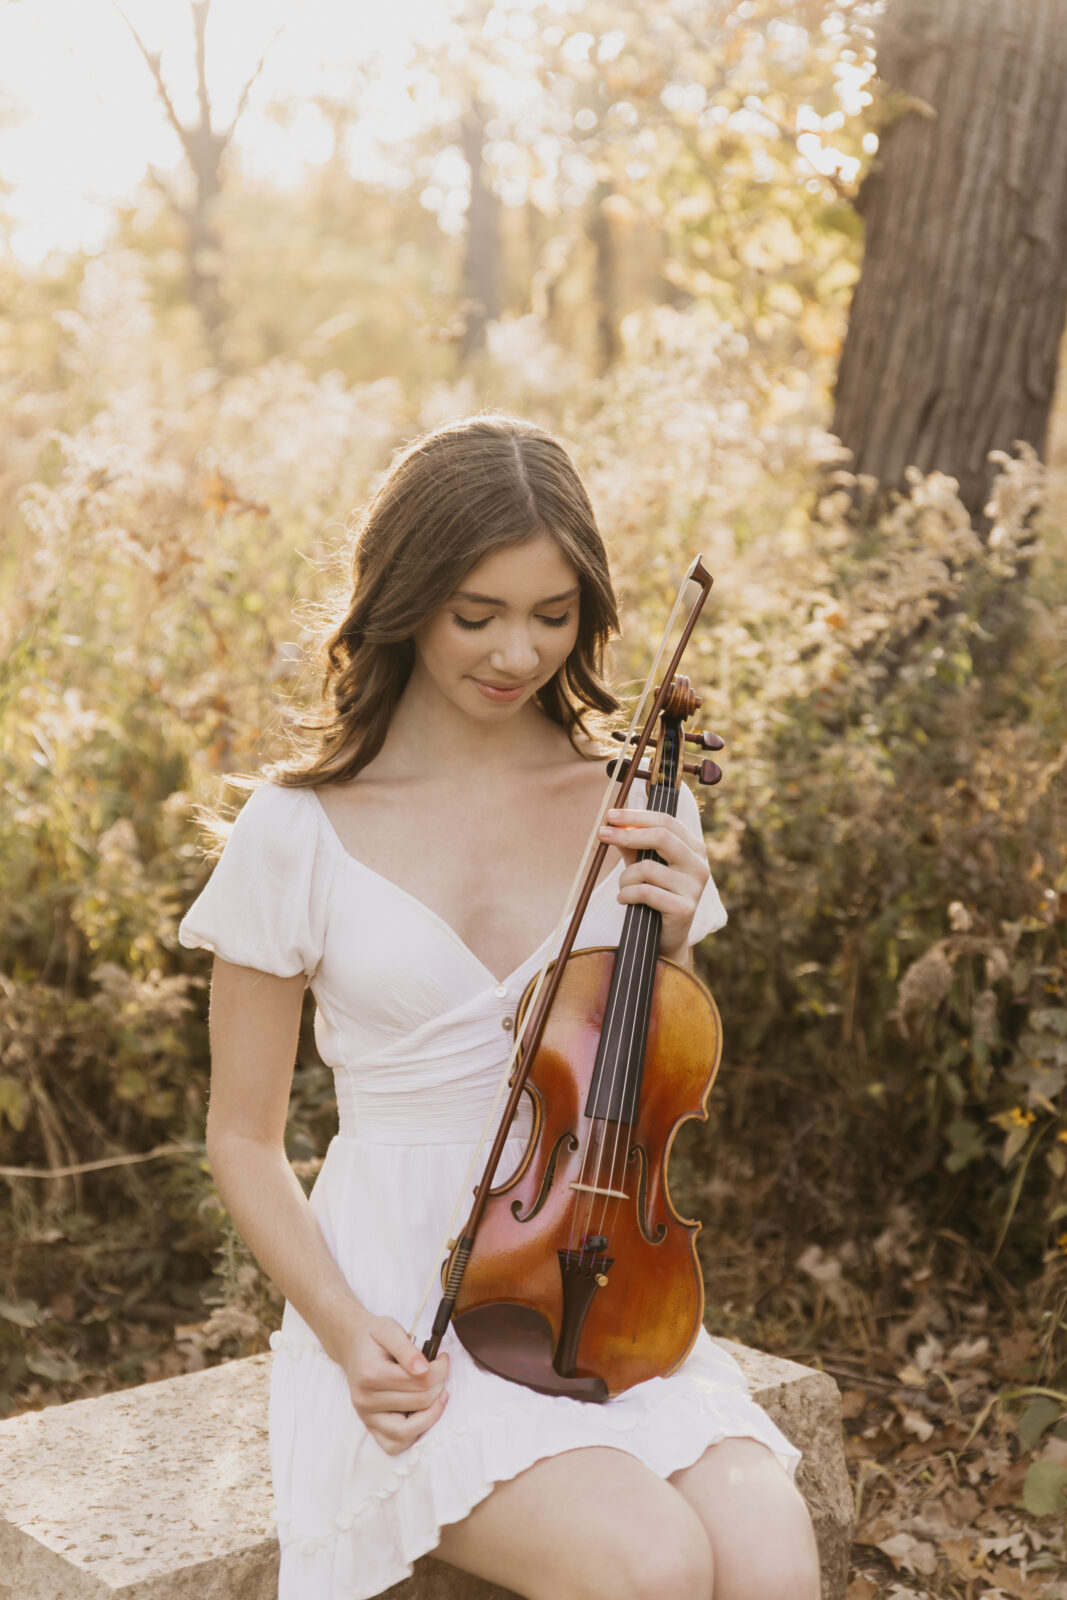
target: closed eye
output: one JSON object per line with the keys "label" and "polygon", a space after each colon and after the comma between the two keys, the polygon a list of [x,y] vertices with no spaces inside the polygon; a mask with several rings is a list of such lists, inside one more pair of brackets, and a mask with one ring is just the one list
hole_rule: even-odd
{"label": "closed eye", "polygon": [[[472,631],[484,629],[492,619],[488,617],[477,620],[467,619],[453,612],[453,620],[461,628]],[[558,628],[565,626],[571,619],[570,611],[558,617],[541,616],[536,619],[549,627]]]}

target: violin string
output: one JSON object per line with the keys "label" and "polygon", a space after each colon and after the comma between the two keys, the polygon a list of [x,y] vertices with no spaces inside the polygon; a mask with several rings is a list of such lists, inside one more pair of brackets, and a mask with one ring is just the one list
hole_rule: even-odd
{"label": "violin string", "polygon": [[[627,922],[616,958],[616,969],[626,975],[626,985],[613,983],[609,1011],[602,1024],[605,1056],[611,1058],[611,1074],[607,1097],[608,1108],[614,1105],[620,1070],[624,1070],[627,1046],[632,1054],[634,1029],[631,1024],[629,1044],[625,1034],[626,1019],[632,1003],[633,989],[646,960],[655,919],[638,913]],[[604,1235],[604,1226],[593,1227],[598,1188],[622,1188],[622,1182],[616,1183],[615,1163],[618,1149],[619,1123],[617,1118],[612,1157],[604,1184],[603,1159],[609,1117],[594,1117],[589,1120],[578,1178],[577,1199],[572,1203],[567,1253],[574,1253],[576,1232],[581,1243],[580,1253],[584,1258],[586,1238]],[[661,811],[668,808],[668,801],[658,802],[663,789],[646,786],[646,809]],[[603,1102],[601,1084],[595,1083],[594,1104]],[[589,1163],[595,1157],[596,1167],[590,1183]]]}
{"label": "violin string", "polygon": [[[592,1216],[595,1205],[595,1195],[589,1191],[598,1184],[600,1175],[601,1137],[608,1118],[594,1116],[588,1119],[578,1178],[579,1187],[572,1205],[568,1241],[568,1253],[574,1253],[576,1232],[581,1243],[581,1252],[584,1257],[584,1239],[592,1235]],[[622,986],[612,982],[609,1007],[601,1027],[601,1038],[606,1040],[605,1055],[612,1051],[612,1035],[617,1032],[616,1018],[625,1007],[626,996],[622,994]],[[632,969],[631,951],[633,920],[625,925],[616,956],[616,969],[629,973]],[[613,1061],[609,1100],[614,1093],[618,1056]],[[595,1084],[594,1105],[601,1100],[600,1084]],[[591,1176],[589,1166],[596,1149],[597,1167]],[[585,1218],[579,1226],[579,1217]]]}
{"label": "violin string", "polygon": [[[580,863],[564,902],[564,908],[548,941],[545,956],[521,1022],[515,1028],[512,1046],[449,1216],[439,1249],[408,1331],[413,1340],[429,1300],[440,1279],[440,1262],[449,1252],[454,1230],[468,1194],[485,1144],[495,1126],[498,1111],[519,1055],[526,1028],[536,1009],[536,1004],[557,948],[567,928],[591,860],[599,842],[597,835],[618,781],[613,772],[609,777]],[[699,556],[682,579],[664,630],[633,712],[622,749],[624,753],[636,733],[693,572],[699,563]]]}
{"label": "violin string", "polygon": [[[627,981],[614,988],[611,1006],[601,1034],[607,1039],[606,1053],[611,1055],[611,1075],[606,1104],[613,1107],[620,1074],[633,1069],[636,1038],[647,1033],[647,1016],[652,992],[647,993],[639,1016],[641,996],[634,990],[646,970],[648,957],[659,930],[659,917],[638,911],[629,923],[618,951],[617,962]],[[578,1181],[580,1201],[572,1207],[568,1251],[574,1252],[575,1223],[584,1210],[585,1221],[578,1231],[584,1257],[584,1238],[606,1236],[607,1213],[617,1211],[619,1198],[607,1195],[602,1206],[600,1224],[592,1226],[598,1190],[624,1189],[626,1159],[621,1176],[616,1172],[623,1119],[617,1117],[607,1173],[603,1172],[608,1117],[591,1119]],[[647,808],[656,812],[670,812],[670,782],[649,790],[646,800]],[[588,1167],[595,1146],[597,1165],[590,1184]],[[596,1084],[595,1101],[603,1104],[600,1084]],[[629,1101],[629,1088],[626,1084],[625,1100]],[[645,858],[655,852],[640,852]]]}
{"label": "violin string", "polygon": [[[624,1061],[633,1069],[636,1042],[647,1029],[642,1022],[647,1013],[651,992],[644,996],[644,1006],[637,1012],[643,997],[635,991],[640,978],[647,970],[648,959],[658,938],[661,919],[658,915],[639,915],[638,946],[632,961],[626,1011],[623,1015],[629,1026],[629,1035],[622,1040],[613,1070],[613,1081],[620,1070],[620,1064]],[[604,1188],[609,1190],[622,1189],[627,1160],[624,1156],[621,1176],[616,1172],[624,1122],[621,1117],[616,1119],[611,1156]],[[669,810],[670,784],[663,784],[651,793],[649,809],[661,813]],[[608,1212],[616,1213],[621,1200],[607,1194],[603,1201],[600,1221],[596,1229],[597,1235],[606,1236]],[[630,1093],[628,1082],[625,1087],[627,1101]]]}

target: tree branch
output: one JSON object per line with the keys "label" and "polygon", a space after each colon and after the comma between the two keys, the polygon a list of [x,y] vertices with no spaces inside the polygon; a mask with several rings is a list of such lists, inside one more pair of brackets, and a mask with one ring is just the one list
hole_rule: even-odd
{"label": "tree branch", "polygon": [[210,103],[206,81],[206,28],[212,0],[190,0],[194,29],[197,84],[197,94],[199,110],[199,126],[202,133],[209,136],[211,132]]}
{"label": "tree branch", "polygon": [[161,195],[170,209],[185,221],[189,221],[191,214],[189,208],[180,201],[172,185],[165,174],[149,162],[147,169],[148,176],[151,183]]}
{"label": "tree branch", "polygon": [[268,56],[288,24],[283,22],[266,45],[255,68],[246,83],[239,97],[236,109],[228,128],[222,136],[221,150],[225,150],[232,138],[238,122],[245,111],[250,93],[261,74]]}
{"label": "tree branch", "polygon": [[117,0],[112,0],[112,6],[127,26],[145,61],[155,82],[157,92],[164,107],[169,121],[180,140],[187,156],[191,161],[190,133],[179,117],[170,96],[161,71],[161,54],[150,52],[131,20]]}

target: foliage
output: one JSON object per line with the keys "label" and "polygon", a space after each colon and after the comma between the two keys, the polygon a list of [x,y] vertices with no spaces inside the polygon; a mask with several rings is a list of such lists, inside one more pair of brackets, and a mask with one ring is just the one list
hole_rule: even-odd
{"label": "foliage", "polygon": [[[819,420],[821,400],[709,314],[658,309],[626,320],[624,360],[605,379],[582,386],[528,318],[496,324],[482,371],[411,401],[393,380],[354,385],[277,360],[245,374],[173,373],[131,253],[94,262],[63,325],[62,390],[10,392],[17,424],[4,444],[6,501],[1,857],[10,893],[0,961],[6,1003],[0,1041],[0,1159],[11,1166],[70,1166],[174,1142],[190,1152],[56,1181],[14,1180],[11,1246],[8,1383],[27,1397],[23,1331],[31,1324],[48,1369],[48,1305],[72,1285],[83,1326],[71,1355],[82,1382],[116,1307],[181,1320],[184,1362],[248,1346],[248,1309],[226,1335],[188,1315],[222,1301],[278,1309],[234,1262],[215,1268],[221,1221],[200,1147],[206,1068],[201,960],[176,949],[176,922],[204,874],[191,811],[227,771],[252,767],[276,752],[288,709],[312,691],[299,672],[308,616],[332,583],[345,512],[370,492],[393,444],[428,422],[488,400],[538,416],[571,440],[612,546],[628,624],[616,658],[621,680],[636,681],[685,561],[699,548],[720,580],[692,662],[711,722],[728,737],[727,781],[709,805],[709,844],[732,922],[705,955],[730,1042],[717,1100],[717,1142],[690,1157],[720,1227],[739,1219],[721,1176],[739,1159],[773,1206],[790,1293],[809,1296],[831,1251],[864,1290],[824,1299],[820,1317],[853,1324],[881,1281],[877,1241],[887,1210],[904,1193],[1032,1300],[1044,1320],[1038,1378],[1056,1374],[1065,1287],[1063,720],[1064,561],[1052,522],[1033,521],[1043,476],[1030,451],[1000,462],[990,538],[978,539],[944,477],[915,478],[909,497],[862,534],[847,523],[849,477]],[[290,1154],[312,1165],[331,1129],[330,1084],[306,1040],[294,1093]],[[745,1130],[755,1106],[774,1135],[762,1149]],[[105,1225],[96,1252],[86,1249],[86,1218]],[[31,1262],[28,1245],[44,1236],[51,1251]]]}

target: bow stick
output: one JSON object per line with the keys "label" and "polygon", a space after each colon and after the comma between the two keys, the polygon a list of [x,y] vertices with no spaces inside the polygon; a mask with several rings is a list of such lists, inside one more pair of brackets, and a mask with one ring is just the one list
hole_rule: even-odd
{"label": "bow stick", "polygon": [[[452,1252],[444,1287],[430,1334],[421,1351],[428,1360],[435,1359],[447,1330],[499,1161],[570,953],[609,845],[599,840],[587,870],[586,864],[617,781],[613,768],[575,879],[569,890],[561,917],[548,943],[546,956],[520,1026],[516,1030],[512,1050],[448,1223],[449,1235],[506,1085],[512,1085],[480,1182],[474,1190],[474,1203],[461,1235],[455,1240],[446,1234],[441,1253]],[[697,556],[681,584],[628,729],[623,748],[630,744],[689,582],[694,581],[701,587],[629,760],[614,804],[622,806],[637,774],[640,760],[671,689],[672,681],[698,617],[714,581]],[[412,1340],[438,1274],[434,1267],[408,1334]],[[552,956],[556,935],[567,924],[557,955]],[[568,907],[579,881],[582,887],[572,913]]]}

